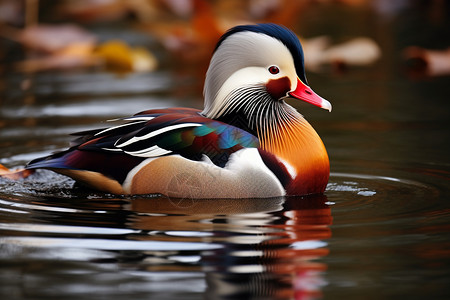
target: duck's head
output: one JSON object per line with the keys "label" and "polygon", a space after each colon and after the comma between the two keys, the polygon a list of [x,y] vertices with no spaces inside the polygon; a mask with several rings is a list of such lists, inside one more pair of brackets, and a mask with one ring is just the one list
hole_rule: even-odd
{"label": "duck's head", "polygon": [[250,124],[257,124],[259,120],[270,118],[278,114],[279,116],[295,114],[294,110],[283,101],[289,97],[299,99],[331,111],[331,103],[319,96],[308,86],[305,74],[303,52],[302,47],[296,35],[287,28],[273,24],[239,25],[231,29],[222,36],[216,47],[207,72],[204,89],[205,105],[203,113],[208,117],[217,119],[224,118],[228,115],[242,115],[247,117],[250,129],[259,130]]}

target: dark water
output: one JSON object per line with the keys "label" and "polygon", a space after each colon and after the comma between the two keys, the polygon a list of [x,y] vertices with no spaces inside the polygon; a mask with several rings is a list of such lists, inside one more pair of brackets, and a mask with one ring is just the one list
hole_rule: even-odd
{"label": "dark water", "polygon": [[[402,45],[397,26],[381,33],[380,25],[370,32],[382,40],[383,56],[377,64],[363,68],[353,68],[342,74],[334,72],[309,73],[310,84],[320,94],[332,102],[333,112],[329,113],[304,104],[293,103],[319,132],[329,152],[332,169],[330,181],[324,196],[278,199],[217,200],[170,199],[159,197],[118,197],[74,187],[71,179],[44,170],[20,182],[0,179],[0,294],[3,299],[230,299],[246,298],[267,299],[448,299],[450,295],[450,155],[450,94],[448,77],[411,80],[401,70],[397,55]],[[197,91],[181,92],[200,79],[188,73],[179,76],[172,67],[150,74],[118,76],[107,73],[45,73],[30,78],[22,74],[11,74],[3,79],[5,88],[0,109],[0,163],[10,167],[23,165],[31,159],[65,147],[70,139],[69,133],[103,125],[102,121],[154,107],[184,106],[201,107]],[[30,79],[34,87],[27,93],[19,85]],[[307,25],[317,22],[313,17]]]}

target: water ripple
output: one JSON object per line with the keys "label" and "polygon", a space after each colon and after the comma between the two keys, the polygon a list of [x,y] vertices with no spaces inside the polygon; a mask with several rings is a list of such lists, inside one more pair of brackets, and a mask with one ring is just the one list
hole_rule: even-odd
{"label": "water ripple", "polygon": [[[337,221],[334,225],[371,224],[401,224],[406,219],[416,222],[427,215],[445,215],[445,205],[440,200],[450,180],[450,176],[446,176],[438,170],[433,171],[429,168],[426,169],[415,169],[417,173],[411,172],[402,172],[405,178],[389,176],[381,176],[364,174],[332,172],[330,182],[326,191],[329,201],[333,202],[333,215]],[[439,174],[441,181],[432,178],[432,184],[426,181],[431,181],[429,174]],[[424,170],[428,171],[428,177],[423,174]]]}
{"label": "water ripple", "polygon": [[135,234],[141,232],[138,230],[115,228],[92,227],[82,226],[70,226],[42,224],[24,223],[0,223],[0,230],[17,231],[21,231],[33,233],[43,233],[66,234],[72,234],[95,235],[118,235]]}
{"label": "water ripple", "polygon": [[194,251],[218,249],[222,247],[220,244],[206,243],[182,242],[162,241],[136,241],[122,240],[100,239],[89,239],[67,238],[34,237],[33,237],[4,237],[0,239],[0,244],[10,244],[31,247],[66,248],[92,249],[101,250],[139,250],[143,251],[147,250],[156,251]]}

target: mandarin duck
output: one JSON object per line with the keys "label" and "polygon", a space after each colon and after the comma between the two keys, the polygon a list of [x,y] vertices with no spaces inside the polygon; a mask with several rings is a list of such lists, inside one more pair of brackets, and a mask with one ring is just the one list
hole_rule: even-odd
{"label": "mandarin duck", "polygon": [[314,129],[294,108],[284,101],[288,98],[296,98],[331,111],[331,103],[316,94],[308,85],[305,74],[303,51],[297,36],[287,28],[273,24],[235,26],[220,38],[213,53],[204,84],[204,109],[174,108],[148,110],[114,121],[122,121],[119,125],[79,133],[69,149],[31,161],[26,167],[30,169],[45,168],[68,176],[92,188],[114,194],[161,194],[169,197],[192,198],[261,198],[324,193],[329,177],[329,159],[323,143]]}

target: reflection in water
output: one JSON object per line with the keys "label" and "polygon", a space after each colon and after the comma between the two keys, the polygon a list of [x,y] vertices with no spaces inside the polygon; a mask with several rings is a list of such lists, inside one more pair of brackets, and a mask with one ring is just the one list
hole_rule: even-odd
{"label": "reflection in water", "polygon": [[[48,171],[39,173],[23,181],[0,181],[0,276],[2,280],[0,295],[10,295],[13,289],[17,295],[31,295],[32,299],[66,298],[67,291],[73,291],[73,299],[103,299],[108,296],[121,295],[122,299],[196,299],[204,297],[211,299],[259,298],[266,299],[293,299],[344,298],[350,288],[365,296],[370,289],[378,300],[388,295],[405,295],[411,289],[423,298],[429,290],[443,291],[447,285],[444,265],[448,264],[443,237],[448,230],[449,210],[445,200],[448,193],[449,173],[444,171],[418,168],[421,172],[398,173],[391,171],[388,176],[348,173],[333,173],[325,196],[293,198],[222,200],[173,199],[161,197],[121,197],[94,193],[72,186],[73,181]],[[371,165],[374,172],[384,169]],[[400,284],[391,286],[396,277]],[[389,288],[379,289],[380,284]]]}
{"label": "reflection in water", "polygon": [[[56,195],[50,195],[33,198],[30,194],[13,196],[0,195],[0,233],[0,247],[8,252],[8,257],[0,256],[2,263],[11,260],[12,264],[5,265],[3,270],[15,275],[19,269],[26,276],[33,276],[46,287],[41,289],[38,283],[17,287],[21,293],[46,297],[63,295],[63,290],[75,290],[83,295],[86,289],[103,295],[105,287],[109,286],[108,294],[135,295],[137,285],[151,295],[166,295],[179,296],[180,291],[189,291],[203,294],[208,299],[266,298],[277,299],[315,299],[321,297],[321,289],[327,281],[322,277],[327,265],[317,260],[329,254],[326,241],[332,235],[329,226],[332,222],[331,211],[325,196],[313,196],[297,198],[197,200],[156,197],[111,198],[103,196],[85,196],[76,190],[62,198],[59,190]],[[127,282],[137,273],[139,281],[127,289]],[[86,280],[75,275],[79,273],[91,273],[92,280]],[[115,265],[114,275],[105,270],[105,263]],[[182,282],[175,291],[169,286],[177,278]],[[116,286],[104,281],[105,277],[124,284]],[[64,278],[57,277],[59,273],[72,274]],[[59,287],[49,288],[56,279]],[[30,274],[29,265],[37,269]]]}
{"label": "reflection in water", "polygon": [[[252,296],[282,298],[310,299],[321,296],[320,289],[326,282],[321,276],[327,265],[313,261],[328,254],[324,240],[330,237],[331,212],[324,195],[298,198],[219,200],[159,199],[157,202],[148,199],[134,199],[131,203],[131,210],[137,214],[131,217],[129,227],[136,229],[141,229],[150,232],[148,236],[139,235],[139,239],[160,240],[162,235],[171,240],[177,240],[219,244],[223,247],[201,252],[198,261],[199,266],[206,273],[207,297],[213,299],[232,299]],[[173,265],[167,264],[167,270],[173,270]],[[147,266],[151,269],[156,266]],[[156,267],[161,271],[161,266]]]}

